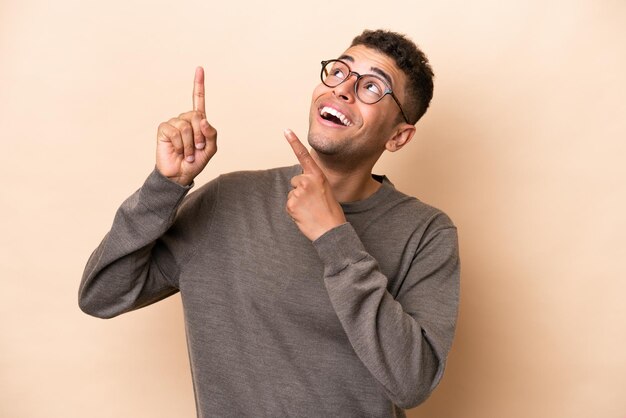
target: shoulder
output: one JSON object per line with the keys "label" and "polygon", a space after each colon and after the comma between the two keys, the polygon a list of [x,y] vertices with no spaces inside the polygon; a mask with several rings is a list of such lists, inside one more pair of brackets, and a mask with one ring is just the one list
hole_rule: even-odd
{"label": "shoulder", "polygon": [[417,197],[406,194],[396,189],[394,185],[386,178],[383,179],[383,187],[388,189],[386,203],[390,211],[394,212],[394,216],[403,219],[409,225],[419,226],[424,232],[448,229],[456,229],[456,226],[446,212],[439,208],[423,201]]}
{"label": "shoulder", "polygon": [[199,199],[212,198],[219,193],[246,192],[263,190],[274,187],[278,184],[288,183],[293,176],[298,175],[299,165],[282,167],[260,170],[248,170],[236,171],[222,174],[190,193],[190,197],[194,195],[194,199]]}
{"label": "shoulder", "polygon": [[300,167],[296,166],[274,168],[265,170],[257,170],[239,171],[222,174],[188,194],[177,212],[177,222],[181,225],[185,224],[196,225],[203,222],[209,222],[214,215],[225,210],[232,215],[235,210],[244,209],[249,210],[252,206],[258,210],[262,207],[273,205],[277,199],[285,199],[290,187],[290,179],[297,174]]}
{"label": "shoulder", "polygon": [[190,193],[184,203],[184,207],[196,212],[210,210],[223,206],[245,207],[269,204],[278,200],[283,201],[291,188],[290,182],[291,178],[300,173],[300,165],[281,167],[262,170],[256,170],[238,171],[222,174]]}
{"label": "shoulder", "polygon": [[441,209],[417,198],[398,191],[394,188],[393,196],[394,196],[396,216],[390,227],[396,230],[396,237],[402,237],[406,239],[404,247],[411,259],[411,263],[419,263],[424,272],[443,269],[453,281],[458,281],[459,245],[458,231],[450,216]]}
{"label": "shoulder", "polygon": [[253,170],[233,172],[221,175],[217,180],[219,187],[219,193],[221,198],[234,199],[246,199],[260,197],[265,199],[275,196],[283,197],[291,188],[290,182],[291,178],[300,173],[300,165],[274,168],[262,170]]}
{"label": "shoulder", "polygon": [[235,185],[244,187],[248,187],[252,186],[256,187],[266,185],[272,185],[278,182],[289,182],[292,177],[299,174],[300,167],[298,164],[293,166],[282,167],[260,170],[254,170],[238,171],[220,175],[217,180],[223,185],[228,186]]}

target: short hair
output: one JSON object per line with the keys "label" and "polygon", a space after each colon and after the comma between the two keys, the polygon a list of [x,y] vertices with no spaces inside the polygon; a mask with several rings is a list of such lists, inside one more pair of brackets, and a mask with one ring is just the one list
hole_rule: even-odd
{"label": "short hair", "polygon": [[392,58],[400,69],[407,77],[407,84],[405,88],[406,103],[402,103],[410,123],[414,124],[423,116],[429,105],[433,95],[433,83],[434,73],[425,54],[421,51],[415,43],[402,34],[385,30],[365,30],[353,39],[351,46],[362,45],[379,51]]}

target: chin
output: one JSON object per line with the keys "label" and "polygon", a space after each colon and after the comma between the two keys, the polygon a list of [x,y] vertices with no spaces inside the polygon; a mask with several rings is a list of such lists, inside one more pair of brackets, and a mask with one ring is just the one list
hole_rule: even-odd
{"label": "chin", "polygon": [[341,149],[340,144],[334,141],[327,136],[322,134],[313,132],[309,132],[308,138],[308,142],[311,148],[319,154],[325,155],[327,156],[334,155],[340,152]]}

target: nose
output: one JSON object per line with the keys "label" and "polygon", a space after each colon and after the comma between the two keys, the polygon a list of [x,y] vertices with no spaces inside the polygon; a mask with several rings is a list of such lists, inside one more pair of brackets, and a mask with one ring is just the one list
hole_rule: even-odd
{"label": "nose", "polygon": [[[348,76],[342,83],[333,88],[333,94],[339,98],[349,103],[354,102],[355,90],[355,85],[358,79],[358,74],[351,72]],[[354,76],[354,79],[351,77]]]}

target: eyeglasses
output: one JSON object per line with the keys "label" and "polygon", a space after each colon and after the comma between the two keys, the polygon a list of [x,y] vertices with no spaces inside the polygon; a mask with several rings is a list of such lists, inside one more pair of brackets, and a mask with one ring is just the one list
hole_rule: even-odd
{"label": "eyeglasses", "polygon": [[323,84],[332,88],[337,86],[349,79],[352,74],[356,75],[357,77],[354,87],[356,97],[362,102],[366,104],[374,104],[383,99],[386,95],[390,95],[394,100],[398,106],[406,123],[410,123],[398,100],[384,79],[374,74],[361,74],[351,71],[350,67],[344,61],[335,59],[333,60],[326,60],[321,62],[322,68],[320,76]]}

